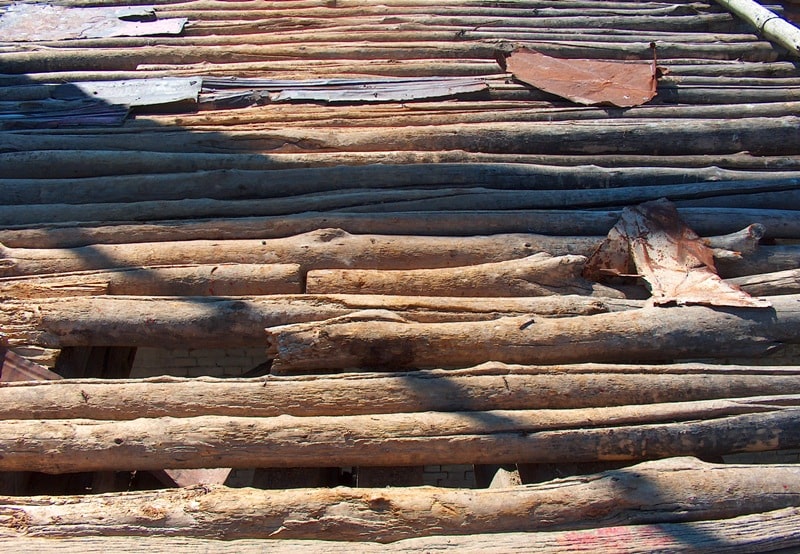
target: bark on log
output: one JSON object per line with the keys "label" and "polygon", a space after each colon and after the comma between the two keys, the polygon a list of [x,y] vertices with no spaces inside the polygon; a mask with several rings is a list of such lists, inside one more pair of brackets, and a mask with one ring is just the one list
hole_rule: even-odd
{"label": "bark on log", "polygon": [[525,317],[511,317],[485,322],[423,324],[406,322],[398,315],[382,310],[365,311],[324,322],[319,321],[267,329],[270,356],[275,358],[272,369],[275,374],[350,368],[413,368],[466,367],[488,361],[528,364],[647,361],[760,356],[776,351],[783,343],[800,343],[800,295],[769,297],[772,308],[711,308],[700,306],[643,308],[626,312],[556,319]]}
{"label": "bark on log", "polygon": [[83,471],[121,471],[196,468],[399,466],[403,465],[541,463],[564,461],[637,460],[681,455],[714,456],[730,453],[800,448],[800,430],[796,425],[800,410],[797,395],[739,399],[564,410],[499,410],[484,412],[434,412],[299,418],[286,415],[270,418],[211,416],[141,419],[127,421],[83,420],[8,420],[0,422],[0,470],[64,473]]}
{"label": "bark on log", "polygon": [[[596,236],[598,243],[620,218],[620,210],[589,211],[573,210],[517,210],[501,211],[477,210],[434,213],[428,212],[409,212],[370,214],[340,213],[331,214],[309,213],[277,217],[247,217],[232,219],[184,220],[111,225],[79,226],[74,224],[52,225],[39,228],[0,229],[0,242],[10,248],[72,248],[94,244],[128,244],[136,242],[166,242],[178,240],[212,240],[280,238],[332,227],[356,234],[448,236],[488,235],[506,233],[536,233],[560,236],[577,235]],[[679,208],[679,213],[691,228],[703,236],[733,233],[757,221],[766,227],[765,238],[800,238],[800,220],[793,210],[765,210],[701,208]]]}
{"label": "bark on log", "polygon": [[498,362],[463,370],[436,370],[393,374],[367,373],[291,378],[228,379],[159,377],[142,380],[70,380],[55,382],[0,385],[0,419],[61,419],[78,418],[108,420],[165,417],[193,417],[207,415],[265,417],[287,414],[300,417],[434,411],[438,412],[599,407],[800,393],[800,366],[714,366],[699,364],[657,366],[585,364],[566,366],[508,366]]}
{"label": "bark on log", "polygon": [[618,207],[666,197],[673,201],[689,205],[699,204],[704,207],[735,207],[769,209],[800,209],[796,191],[800,183],[800,178],[757,180],[651,186],[604,188],[582,190],[498,190],[483,187],[461,186],[436,188],[370,189],[350,189],[277,198],[238,200],[217,200],[205,198],[193,198],[178,200],[142,200],[111,203],[65,204],[40,204],[0,206],[0,226],[39,225],[50,223],[104,221],[140,221],[191,218],[288,215],[311,211],[380,212],[421,211],[538,209]]}
{"label": "bark on log", "polygon": [[520,234],[465,237],[454,240],[448,237],[420,237],[377,235],[352,235],[338,229],[322,229],[282,239],[146,243],[115,245],[95,245],[71,250],[11,249],[0,246],[0,276],[58,273],[119,267],[219,263],[297,263],[305,271],[322,268],[354,268],[401,269],[451,267],[521,258],[540,252],[549,252],[555,255],[570,254],[593,249],[595,238],[573,237],[568,240],[540,235]]}
{"label": "bark on log", "polygon": [[[497,123],[376,128],[344,132],[339,128],[309,129],[238,130],[221,133],[191,133],[184,130],[161,129],[150,132],[112,131],[97,135],[18,132],[6,135],[4,149],[10,151],[75,149],[94,150],[127,150],[167,152],[228,153],[232,151],[262,153],[340,151],[346,152],[416,150],[424,151],[463,150],[474,152],[513,154],[569,154],[708,155],[733,154],[746,150],[755,155],[800,155],[800,118],[793,116],[719,120],[628,120],[612,123],[600,121],[558,122],[546,125],[536,122],[501,122]],[[130,59],[129,52],[124,52],[125,59]]]}
{"label": "bark on log", "polygon": [[557,294],[571,294],[610,297],[622,297],[620,291],[582,279],[581,274],[586,258],[582,256],[564,256],[554,257],[543,252],[522,259],[452,268],[409,270],[311,270],[306,277],[306,292],[312,294],[371,294],[486,297],[543,296]]}
{"label": "bark on log", "polygon": [[501,315],[538,314],[552,316],[566,316],[636,308],[644,305],[640,301],[569,296],[475,299],[432,297],[402,297],[359,295],[306,295],[235,298],[187,297],[180,299],[144,297],[78,297],[47,299],[36,301],[7,301],[0,303],[0,319],[3,323],[3,330],[12,345],[35,345],[55,347],[76,346],[145,346],[165,348],[216,348],[259,347],[265,344],[263,327],[335,317],[366,309],[391,309],[411,320],[428,321],[460,321],[476,319],[493,319]]}
{"label": "bark on log", "polygon": [[[142,152],[127,152],[126,164],[133,175],[103,175],[116,167],[100,165],[87,151],[79,159],[84,165],[71,171],[84,174],[75,178],[55,178],[54,172],[67,170],[71,164],[68,156],[67,167],[52,166],[62,155],[50,153],[15,152],[0,155],[0,163],[9,164],[0,171],[6,177],[0,181],[0,192],[6,205],[73,204],[108,204],[141,201],[198,199],[235,200],[264,199],[361,189],[438,188],[481,186],[501,190],[567,190],[586,187],[605,188],[628,186],[660,186],[714,181],[708,192],[725,181],[756,181],[800,178],[799,171],[739,171],[716,168],[606,168],[587,166],[576,167],[512,164],[461,163],[347,166],[294,169],[217,169],[181,172],[174,166],[160,173],[148,161],[152,153],[142,160]],[[194,159],[177,162],[184,166],[194,165]],[[209,164],[217,155],[207,155]],[[170,159],[174,157],[166,153],[162,158]],[[142,165],[133,164],[138,157]]]}
{"label": "bark on log", "polygon": [[322,551],[332,554],[349,554],[355,551],[370,554],[390,553],[411,554],[449,550],[490,554],[528,553],[533,551],[544,554],[577,554],[589,550],[599,552],[616,552],[620,554],[650,554],[656,549],[678,554],[743,554],[787,552],[800,546],[800,508],[787,508],[723,519],[675,523],[651,523],[640,525],[616,525],[581,530],[490,533],[421,537],[405,539],[385,544],[364,541],[306,540],[283,539],[279,540],[249,539],[221,540],[174,536],[83,536],[79,537],[63,532],[57,534],[58,540],[28,536],[14,537],[0,537],[0,548],[10,552],[31,552],[44,553],[68,551],[78,551],[90,554],[103,554],[110,552],[170,551],[179,554],[194,554],[198,552],[219,552],[225,554],[293,554],[301,550]]}
{"label": "bark on log", "polygon": [[93,271],[64,274],[0,278],[0,297],[20,299],[24,298],[101,295],[180,296],[240,296],[303,293],[303,279],[298,264],[220,264],[164,267],[148,267],[102,271]]}

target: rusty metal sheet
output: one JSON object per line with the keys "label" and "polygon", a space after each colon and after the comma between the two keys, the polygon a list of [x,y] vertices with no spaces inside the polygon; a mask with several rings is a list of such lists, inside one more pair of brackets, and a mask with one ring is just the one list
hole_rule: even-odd
{"label": "rusty metal sheet", "polygon": [[651,302],[656,305],[672,303],[743,307],[770,307],[769,301],[752,297],[737,287],[724,282],[716,273],[712,249],[682,221],[674,205],[665,198],[624,209],[619,220],[606,239],[588,261],[583,275],[596,280],[604,275],[637,275],[645,280],[651,292]]}
{"label": "rusty metal sheet", "polygon": [[45,367],[35,363],[7,349],[6,347],[0,346],[0,382],[28,381],[35,380],[60,380],[62,377]]}
{"label": "rusty metal sheet", "polygon": [[657,69],[654,62],[631,63],[614,61],[585,59],[569,59],[552,57],[529,49],[517,49],[505,60],[506,68],[519,80],[546,92],[557,95],[577,103],[588,105],[609,104],[620,107],[631,107],[646,103],[656,95],[657,81]]}
{"label": "rusty metal sheet", "polygon": [[190,77],[184,78],[168,77],[166,78],[155,78],[109,81],[80,82],[66,83],[55,88],[51,94],[54,99],[65,100],[91,99],[111,105],[122,105],[132,107],[152,106],[183,103],[196,104],[202,85],[202,80],[198,77]]}
{"label": "rusty metal sheet", "polygon": [[291,101],[355,103],[359,102],[395,102],[450,97],[487,90],[488,86],[484,79],[477,77],[423,77],[417,78],[333,79],[287,80],[220,78],[204,78],[200,104],[213,104],[217,106],[239,107],[248,105]]}
{"label": "rusty metal sheet", "polygon": [[15,42],[61,40],[88,38],[101,38],[129,36],[176,35],[181,33],[187,21],[186,18],[157,19],[154,9],[150,7],[86,7],[76,8],[43,4],[13,3],[0,12],[0,35],[3,41]]}

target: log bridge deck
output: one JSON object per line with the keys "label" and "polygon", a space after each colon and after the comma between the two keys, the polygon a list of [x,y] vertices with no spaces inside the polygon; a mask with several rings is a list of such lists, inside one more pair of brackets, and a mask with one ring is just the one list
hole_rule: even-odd
{"label": "log bridge deck", "polygon": [[[796,29],[744,1],[432,0],[158,0],[144,9],[119,0],[64,0],[50,7],[0,2],[0,548],[10,551],[292,552],[304,547],[327,552],[512,552],[769,552],[800,548],[800,77]],[[641,245],[630,245],[638,273],[660,292],[665,266],[697,256],[707,278],[739,304],[718,306],[709,288],[685,305],[655,305],[641,279],[587,271],[587,260],[631,208],[666,198],[676,209],[691,247],[662,257],[642,271]],[[507,71],[504,59],[521,48],[565,59],[658,65],[655,98],[633,107],[579,104]],[[237,379],[174,377],[130,378],[138,347],[177,349],[262,348],[269,361]],[[421,486],[424,465],[474,467],[475,488]],[[797,16],[797,3],[767,5],[776,15]],[[594,69],[565,77],[578,86]]]}

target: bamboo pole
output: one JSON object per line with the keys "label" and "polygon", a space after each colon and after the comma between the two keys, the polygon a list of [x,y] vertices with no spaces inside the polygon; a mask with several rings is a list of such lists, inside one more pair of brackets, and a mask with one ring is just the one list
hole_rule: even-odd
{"label": "bamboo pole", "polygon": [[794,57],[800,57],[800,29],[763,6],[752,0],[715,0],[721,5],[752,26],[767,39],[778,44],[783,47]]}
{"label": "bamboo pole", "polygon": [[129,420],[140,418],[174,417],[179,418],[213,415],[237,417],[275,417],[283,414],[301,417],[382,414],[434,411],[441,412],[465,411],[563,409],[690,401],[800,393],[800,366],[718,366],[705,364],[637,365],[584,364],[547,366],[514,366],[493,362],[462,370],[427,370],[404,373],[364,373],[298,377],[271,377],[252,379],[233,379],[157,377],[140,380],[68,380],[0,384],[0,420],[62,419]]}

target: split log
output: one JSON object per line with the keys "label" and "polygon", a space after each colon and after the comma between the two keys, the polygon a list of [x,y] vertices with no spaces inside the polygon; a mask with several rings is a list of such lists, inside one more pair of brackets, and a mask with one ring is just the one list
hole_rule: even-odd
{"label": "split log", "polygon": [[[719,198],[719,206],[770,209],[800,209],[800,202],[796,197],[800,178],[751,181],[709,182],[689,184],[604,188],[581,190],[499,190],[483,187],[404,188],[396,190],[372,188],[342,190],[277,198],[238,200],[217,200],[206,198],[193,198],[178,200],[145,200],[112,203],[62,204],[40,204],[0,206],[0,225],[35,225],[71,221],[140,221],[189,218],[286,215],[310,211],[331,211],[364,212],[536,209],[619,207],[665,197],[677,202],[715,207]],[[739,204],[731,205],[730,198],[739,199]]]}
{"label": "split log", "polygon": [[[344,151],[348,152],[414,150],[424,151],[463,150],[471,152],[514,154],[568,154],[709,155],[732,154],[746,150],[755,155],[800,155],[799,120],[797,116],[729,119],[669,120],[626,120],[622,122],[587,121],[575,122],[560,122],[544,125],[538,122],[509,122],[401,127],[380,127],[344,132],[342,128],[300,129],[293,128],[248,130],[228,130],[224,133],[193,133],[180,129],[163,129],[146,131],[110,130],[98,135],[31,132],[17,132],[4,136],[4,148],[8,151],[77,149],[92,150],[129,150],[163,152],[229,153],[233,151],[262,153]],[[130,60],[130,52],[117,53]],[[0,53],[0,71],[4,65]]]}
{"label": "split log", "polygon": [[739,286],[749,294],[755,296],[771,296],[795,294],[800,294],[800,270],[789,270],[785,271],[736,278],[728,280],[729,283]]}
{"label": "split log", "polygon": [[567,410],[499,410],[484,412],[435,412],[305,417],[283,415],[272,418],[202,416],[191,418],[161,418],[124,421],[86,420],[8,420],[0,422],[0,470],[63,473],[82,471],[113,471],[202,468],[395,466],[441,464],[481,464],[586,462],[606,460],[638,460],[680,455],[715,456],[732,453],[800,448],[797,397],[782,396]]}
{"label": "split log", "polygon": [[325,371],[348,368],[413,368],[466,367],[488,361],[529,364],[597,362],[662,361],[696,358],[720,358],[761,356],[777,350],[783,343],[800,343],[800,296],[769,297],[772,308],[711,308],[700,306],[672,307],[650,307],[617,314],[612,313],[556,319],[532,317],[509,317],[486,322],[440,323],[412,323],[393,313],[381,310],[366,311],[323,322],[319,321],[267,329],[270,356],[275,359],[271,370],[277,374],[288,372]]}
{"label": "split log", "polygon": [[64,419],[75,418],[115,420],[164,417],[193,417],[207,415],[268,417],[286,414],[299,417],[435,411],[439,412],[571,408],[614,406],[800,393],[800,369],[796,366],[714,366],[701,364],[663,365],[658,366],[585,364],[565,366],[508,366],[497,362],[463,370],[435,370],[394,374],[366,373],[320,376],[247,379],[188,379],[164,377],[141,380],[68,380],[55,382],[0,385],[0,419]]}
{"label": "split log", "polygon": [[460,321],[476,319],[493,319],[501,315],[539,314],[553,316],[566,316],[636,308],[644,305],[640,301],[572,296],[559,296],[524,298],[486,298],[402,297],[359,295],[301,295],[287,296],[276,295],[267,297],[233,298],[196,297],[170,298],[106,296],[94,297],[77,297],[1,302],[0,319],[3,323],[3,330],[12,345],[35,345],[55,347],[76,346],[144,346],[166,348],[227,348],[264,346],[264,326],[331,318],[366,309],[392,309],[410,320],[429,321]]}
{"label": "split log", "polygon": [[623,296],[618,290],[587,281],[580,276],[586,260],[584,256],[564,256],[554,257],[543,252],[522,259],[454,268],[409,270],[311,270],[306,277],[306,292],[312,294],[370,294],[489,297],[540,296],[558,294],[572,294],[611,297]]}
{"label": "split log", "polygon": [[409,554],[448,550],[497,554],[536,552],[544,554],[574,554],[587,549],[598,552],[618,552],[624,554],[650,554],[655,548],[678,554],[732,554],[773,553],[800,546],[800,509],[794,507],[722,519],[676,523],[650,523],[642,525],[616,525],[583,530],[488,533],[476,531],[480,534],[420,537],[405,539],[385,544],[364,541],[306,540],[285,539],[270,541],[259,539],[220,540],[174,536],[81,536],[76,538],[65,532],[59,533],[56,548],[52,538],[0,536],[0,548],[10,552],[34,551],[41,553],[59,552],[63,549],[91,554],[103,554],[110,552],[166,551],[182,554],[210,551],[226,554],[293,554],[301,550],[322,551],[332,554],[349,554],[355,551],[371,554],[388,553]]}
{"label": "split log", "polygon": [[[277,217],[249,217],[226,219],[155,221],[130,224],[83,226],[68,223],[34,228],[0,229],[0,243],[12,248],[71,248],[95,244],[129,244],[135,242],[165,242],[179,240],[199,240],[260,239],[279,238],[334,227],[355,234],[450,236],[486,235],[508,233],[536,233],[561,236],[576,235],[595,236],[598,244],[620,217],[620,210],[585,211],[577,210],[512,210],[504,211],[477,210],[433,213],[429,212],[408,212],[371,214],[353,213],[307,213]],[[738,208],[679,208],[679,213],[689,226],[701,235],[720,235],[737,231],[757,221],[766,227],[764,238],[800,238],[800,219],[793,210],[754,210]]]}
{"label": "split log", "polygon": [[180,296],[237,296],[283,294],[299,294],[304,292],[300,267],[295,264],[220,264],[164,267],[148,267],[102,271],[92,271],[64,274],[0,278],[0,297],[20,299],[24,298],[101,295]]}

